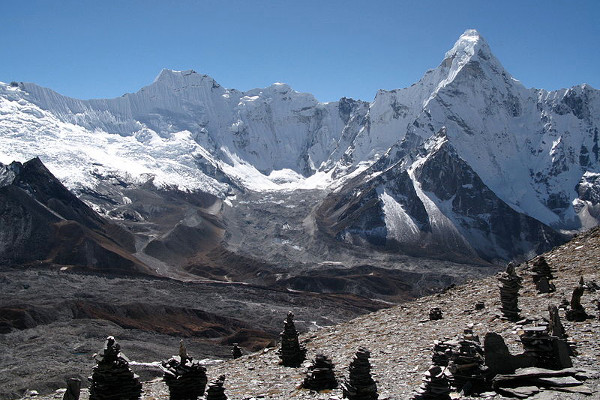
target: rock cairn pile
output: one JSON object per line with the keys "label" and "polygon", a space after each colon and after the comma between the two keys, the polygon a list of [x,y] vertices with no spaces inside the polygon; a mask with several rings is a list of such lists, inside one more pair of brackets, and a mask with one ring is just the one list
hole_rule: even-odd
{"label": "rock cairn pile", "polygon": [[106,341],[105,348],[93,356],[98,364],[93,369],[92,375],[89,379],[91,382],[89,400],[135,400],[140,398],[142,390],[142,385],[139,381],[139,378],[130,370],[128,360],[120,351],[120,346],[112,336],[109,336]]}
{"label": "rock cairn pile", "polygon": [[412,400],[451,400],[450,394],[451,390],[443,368],[440,366],[432,365],[424,375],[423,382],[415,394],[413,395]]}
{"label": "rock cairn pile", "polygon": [[570,351],[567,343],[564,339],[550,335],[548,324],[539,324],[539,326],[527,327],[523,328],[520,337],[524,350],[524,354],[532,359],[534,367],[540,367],[555,370],[572,367],[572,363],[569,355]]}
{"label": "rock cairn pile", "polygon": [[232,358],[235,359],[242,357],[243,354],[241,349],[239,348],[238,343],[234,343],[233,345],[232,352]]}
{"label": "rock cairn pile", "polygon": [[445,367],[447,366],[451,356],[453,347],[458,345],[458,341],[445,338],[442,340],[434,340],[434,346],[433,350],[432,361],[433,365]]}
{"label": "rock cairn pile", "polygon": [[475,303],[475,310],[481,310],[485,309],[485,303],[482,301]]}
{"label": "rock cairn pile", "polygon": [[540,256],[533,264],[531,269],[533,281],[539,293],[548,293],[553,292],[557,289],[555,287],[551,282],[553,278],[552,270],[544,257]]}
{"label": "rock cairn pile", "polygon": [[171,400],[195,400],[204,394],[207,382],[206,369],[196,360],[194,360],[188,355],[182,340],[180,344],[179,356],[174,356],[168,360],[162,361],[161,368],[164,374],[163,378],[169,389]]}
{"label": "rock cairn pile", "polygon": [[549,368],[554,364],[554,356],[552,348],[552,339],[549,334],[547,326],[541,325],[543,326],[524,327],[520,335],[520,339],[523,346],[524,354],[530,357],[534,360],[534,366],[539,367],[541,366]]}
{"label": "rock cairn pile", "polygon": [[334,365],[329,358],[322,354],[317,354],[312,364],[308,368],[307,375],[303,382],[302,386],[303,388],[317,391],[329,389],[333,389],[338,387],[338,383],[335,377],[334,370]]}
{"label": "rock cairn pile", "polygon": [[349,380],[342,385],[343,393],[343,397],[352,400],[377,400],[378,398],[377,386],[371,375],[371,366],[369,361],[370,353],[367,349],[360,347],[356,353],[349,367]]}
{"label": "rock cairn pile", "polygon": [[298,336],[299,334],[295,327],[293,319],[294,315],[290,310],[284,322],[284,329],[281,333],[281,347],[279,351],[279,356],[281,359],[281,364],[288,367],[299,367],[306,358],[306,349],[299,344]]}
{"label": "rock cairn pile", "polygon": [[210,383],[206,394],[206,400],[227,400],[227,396],[226,396],[224,387],[225,375],[221,375]]}
{"label": "rock cairn pile", "polygon": [[570,308],[567,310],[566,315],[567,320],[571,321],[582,322],[586,320],[588,316],[584,308],[581,303],[581,297],[583,296],[585,288],[585,284],[582,276],[579,283],[579,284],[573,291],[570,303]]}
{"label": "rock cairn pile", "polygon": [[522,278],[517,275],[515,271],[515,266],[513,263],[509,263],[506,269],[506,271],[500,274],[499,278],[500,284],[501,310],[505,318],[511,321],[518,321],[520,317],[519,316],[520,309],[518,307],[518,300],[519,290],[521,287],[521,282]]}
{"label": "rock cairn pile", "polygon": [[485,379],[486,369],[484,365],[484,353],[479,340],[478,336],[473,333],[472,329],[468,328],[463,335],[458,338],[456,346],[452,346],[446,374],[451,387],[455,388],[457,392],[462,392],[466,394],[473,393],[478,393],[486,389]]}
{"label": "rock cairn pile", "polygon": [[431,308],[429,312],[429,319],[433,321],[434,320],[438,320],[443,319],[443,315],[442,310],[438,307],[433,307],[435,308]]}

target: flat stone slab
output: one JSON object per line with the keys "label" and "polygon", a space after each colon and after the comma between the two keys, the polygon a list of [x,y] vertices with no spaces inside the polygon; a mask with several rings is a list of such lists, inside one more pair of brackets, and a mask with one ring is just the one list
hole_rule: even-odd
{"label": "flat stone slab", "polygon": [[528,398],[540,392],[540,388],[536,386],[521,386],[523,387],[509,388],[502,388],[501,391],[502,394],[505,394],[522,399]]}
{"label": "flat stone slab", "polygon": [[534,380],[540,383],[544,386],[560,387],[573,386],[578,386],[583,384],[580,381],[570,376],[563,377],[539,377]]}

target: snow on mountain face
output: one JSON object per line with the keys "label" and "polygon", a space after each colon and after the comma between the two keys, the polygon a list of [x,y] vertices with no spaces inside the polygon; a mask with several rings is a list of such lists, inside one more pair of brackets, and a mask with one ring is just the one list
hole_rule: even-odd
{"label": "snow on mountain face", "polygon": [[[107,135],[111,138],[109,146],[120,152],[123,148],[139,146],[149,148],[137,157],[128,157],[148,166],[143,153],[153,152],[157,144],[163,143],[180,155],[187,154],[199,163],[210,164],[213,168],[242,167],[231,174],[245,170],[237,179],[253,182],[248,177],[256,176],[259,180],[257,189],[263,188],[265,179],[258,172],[267,176],[273,171],[288,169],[306,177],[311,175],[328,161],[346,127],[346,122],[356,113],[366,113],[366,103],[343,99],[339,102],[322,104],[317,102],[312,95],[295,92],[285,84],[276,84],[264,89],[255,89],[244,93],[223,88],[210,77],[190,71],[183,72],[163,70],[154,83],[133,94],[127,94],[115,99],[83,101],[62,96],[51,90],[32,84],[22,84],[18,89],[3,85],[0,89],[4,103],[4,115],[22,112],[41,119],[48,117],[40,125],[60,131],[67,129],[85,131],[85,135]],[[173,162],[178,162],[178,157],[165,154]],[[192,159],[185,166],[194,165]],[[164,147],[158,154],[164,154]]]}
{"label": "snow on mountain face", "polygon": [[[555,91],[528,89],[506,72],[483,38],[472,29],[462,35],[437,68],[427,71],[421,80],[408,88],[378,92],[372,104],[344,98],[334,103],[319,103],[312,95],[296,92],[283,83],[244,92],[222,87],[211,78],[191,71],[163,70],[152,84],[116,99],[75,100],[34,84],[0,85],[0,161],[7,163],[39,156],[70,189],[93,188],[99,176],[115,176],[126,181],[176,186],[186,190],[203,190],[223,197],[235,186],[260,191],[339,187],[372,165],[379,173],[400,160],[416,194],[421,195],[415,162],[424,159],[414,152],[444,126],[446,140],[456,154],[497,198],[517,213],[525,214],[555,228],[570,229],[597,225],[597,198],[593,196],[600,182],[590,177],[600,172],[598,129],[600,122],[600,92],[586,85]],[[424,224],[404,225],[409,215],[387,185],[372,193],[383,203],[382,215],[372,219],[389,238],[404,236],[416,238],[415,226],[423,228]],[[462,231],[437,199],[433,205],[423,198],[423,206],[438,210],[440,219]]]}

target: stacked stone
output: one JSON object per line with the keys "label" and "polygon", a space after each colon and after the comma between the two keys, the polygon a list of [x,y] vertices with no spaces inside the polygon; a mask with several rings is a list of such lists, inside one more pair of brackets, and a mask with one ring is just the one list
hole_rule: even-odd
{"label": "stacked stone", "polygon": [[113,337],[109,335],[104,349],[94,356],[97,362],[97,366],[93,368],[92,376],[88,378],[91,382],[89,400],[135,400],[140,398],[142,390],[142,385],[139,381],[139,378],[130,370],[127,358],[120,351],[120,347]]}
{"label": "stacked stone", "polygon": [[579,284],[573,291],[570,303],[570,309],[567,310],[566,315],[566,319],[570,321],[582,322],[586,320],[588,316],[584,308],[581,303],[581,298],[584,293],[585,288],[585,284],[582,276],[579,283]]}
{"label": "stacked stone", "polygon": [[435,308],[431,308],[429,312],[429,319],[433,321],[434,320],[438,320],[443,319],[443,314],[441,309],[437,307],[433,307]]}
{"label": "stacked stone", "polygon": [[366,348],[359,348],[352,361],[349,367],[349,380],[342,385],[343,393],[343,397],[353,400],[377,400],[378,398],[377,386],[371,375],[371,366],[369,361],[370,353]]}
{"label": "stacked stone", "polygon": [[552,369],[556,369],[556,361],[554,355],[552,339],[548,331],[548,326],[541,326],[529,327],[523,328],[520,338],[524,349],[524,354],[532,358],[536,367],[540,367]]}
{"label": "stacked stone", "polygon": [[457,346],[453,346],[450,357],[446,373],[451,387],[466,394],[480,392],[485,389],[485,377],[484,354],[480,344],[479,339],[469,327],[463,336],[459,338]]}
{"label": "stacked stone", "polygon": [[333,371],[334,365],[329,358],[322,354],[317,354],[311,366],[308,367],[307,376],[304,380],[302,386],[304,388],[318,391],[337,388],[338,384]]}
{"label": "stacked stone", "polygon": [[163,378],[169,389],[171,400],[195,400],[204,394],[207,382],[206,370],[197,360],[193,360],[188,354],[181,340],[179,356],[175,356],[161,363],[161,368],[164,373]]}
{"label": "stacked stone", "polygon": [[513,321],[519,320],[519,314],[520,310],[518,307],[518,296],[522,278],[516,274],[514,264],[509,263],[505,272],[501,273],[499,279],[501,283],[500,289],[501,303],[501,310],[503,314],[508,320]]}
{"label": "stacked stone", "polygon": [[238,343],[234,343],[233,346],[232,351],[232,355],[233,359],[235,359],[240,358],[243,354],[242,355],[242,350],[239,348]]}
{"label": "stacked stone", "polygon": [[451,400],[450,394],[451,390],[443,368],[433,364],[424,375],[423,382],[417,392],[413,395],[412,400]]}
{"label": "stacked stone", "polygon": [[445,339],[446,340],[435,340],[434,345],[432,359],[433,364],[439,366],[447,366],[451,356],[453,347],[458,346],[458,341]]}
{"label": "stacked stone", "polygon": [[227,396],[226,396],[224,387],[225,375],[221,375],[210,383],[206,394],[206,400],[227,400]]}
{"label": "stacked stone", "polygon": [[279,351],[279,356],[281,359],[281,364],[288,367],[299,367],[306,358],[306,349],[299,344],[298,337],[298,332],[295,328],[293,320],[294,315],[290,310],[284,322],[284,329],[281,333],[281,347]]}
{"label": "stacked stone", "polygon": [[551,268],[543,256],[541,256],[534,262],[531,269],[533,281],[539,293],[547,293],[554,292],[556,289],[554,285],[550,281],[554,279]]}

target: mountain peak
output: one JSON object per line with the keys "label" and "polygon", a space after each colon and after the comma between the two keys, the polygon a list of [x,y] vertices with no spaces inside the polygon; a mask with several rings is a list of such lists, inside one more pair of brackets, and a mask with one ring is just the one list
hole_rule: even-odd
{"label": "mountain peak", "polygon": [[451,50],[446,53],[444,62],[457,60],[462,65],[474,58],[481,58],[485,60],[489,59],[492,55],[489,46],[486,41],[476,29],[468,29],[458,39]]}
{"label": "mountain peak", "polygon": [[205,74],[199,74],[193,69],[181,71],[168,69],[164,68],[155,79],[153,83],[156,84],[163,84],[169,86],[185,86],[190,83],[199,83],[203,82],[211,86],[219,86],[213,78]]}

